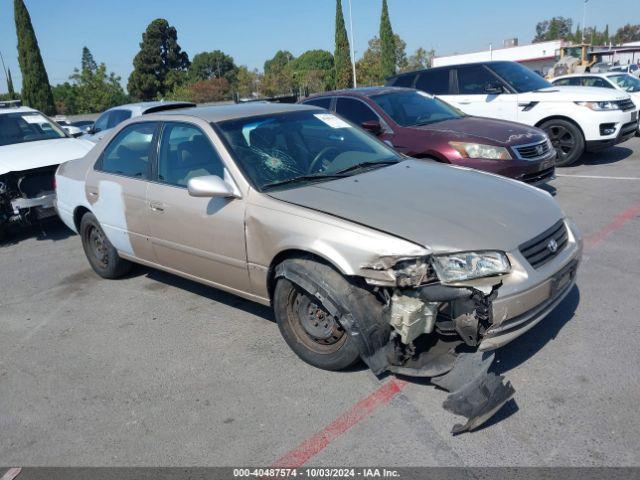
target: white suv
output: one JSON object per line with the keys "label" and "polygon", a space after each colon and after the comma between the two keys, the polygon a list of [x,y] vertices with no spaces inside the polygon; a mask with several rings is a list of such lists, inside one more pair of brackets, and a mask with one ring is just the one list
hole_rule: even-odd
{"label": "white suv", "polygon": [[585,87],[555,87],[536,73],[516,62],[497,61],[441,67],[398,75],[389,79],[386,85],[413,87],[435,95],[456,106],[466,113],[472,115],[505,119],[539,127],[547,132],[558,154],[556,165],[565,166],[573,164],[585,150],[594,151],[621,143],[634,135],[638,125],[638,109],[627,93],[619,91]]}

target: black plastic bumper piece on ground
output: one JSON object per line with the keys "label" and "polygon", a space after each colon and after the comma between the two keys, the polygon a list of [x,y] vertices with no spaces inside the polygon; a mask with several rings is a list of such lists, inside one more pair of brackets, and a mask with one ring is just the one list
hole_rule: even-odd
{"label": "black plastic bumper piece on ground", "polygon": [[443,404],[443,408],[455,414],[466,417],[468,421],[464,424],[455,424],[452,430],[453,435],[476,429],[496,414],[513,396],[515,391],[510,382],[504,382],[504,377],[488,371],[494,359],[494,354],[486,352],[476,352],[474,353],[461,353],[457,358],[452,370],[441,377],[432,378],[432,383],[450,392]]}

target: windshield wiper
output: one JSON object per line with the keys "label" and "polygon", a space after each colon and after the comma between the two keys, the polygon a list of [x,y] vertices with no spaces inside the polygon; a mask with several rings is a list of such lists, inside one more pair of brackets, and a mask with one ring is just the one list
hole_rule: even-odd
{"label": "windshield wiper", "polygon": [[333,173],[338,174],[343,174],[351,172],[373,166],[382,166],[394,164],[399,163],[399,160],[393,160],[389,159],[391,160],[369,161],[362,162],[351,166],[337,171]]}
{"label": "windshield wiper", "polygon": [[310,175],[303,175],[287,179],[266,184],[267,185],[262,186],[262,190],[268,190],[272,188],[284,185],[304,182],[307,181],[322,180],[344,178],[347,176],[340,174],[336,174]]}

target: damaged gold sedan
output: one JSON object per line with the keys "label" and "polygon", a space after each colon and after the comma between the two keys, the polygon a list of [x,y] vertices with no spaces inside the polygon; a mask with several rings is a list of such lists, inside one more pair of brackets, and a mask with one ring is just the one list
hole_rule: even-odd
{"label": "damaged gold sedan", "polygon": [[132,262],[156,267],[273,307],[280,331],[289,346],[303,360],[322,369],[341,370],[362,359],[377,376],[390,373],[431,378],[432,382],[451,392],[444,407],[469,419],[453,431],[472,430],[491,416],[514,394],[510,385],[488,370],[494,357],[489,351],[503,345],[537,324],[567,295],[574,283],[582,249],[581,234],[546,191],[486,173],[404,157],[360,129],[327,111],[310,106],[257,103],[245,105],[184,109],[148,115],[122,124],[82,159],[63,164],[56,173],[58,214],[80,236],[91,267],[105,279],[125,275]]}

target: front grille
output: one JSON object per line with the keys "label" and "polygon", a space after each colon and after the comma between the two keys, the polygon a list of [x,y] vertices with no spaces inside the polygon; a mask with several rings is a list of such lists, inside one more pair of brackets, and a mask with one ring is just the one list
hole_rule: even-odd
{"label": "front grille", "polygon": [[616,102],[623,111],[626,111],[635,109],[635,105],[631,99],[627,99],[623,100],[620,100]]}
{"label": "front grille", "polygon": [[555,171],[555,167],[551,167],[537,172],[525,174],[520,177],[520,180],[526,183],[536,183],[540,182],[544,180],[551,179],[553,176]]}
{"label": "front grille", "polygon": [[544,139],[544,141],[526,145],[516,146],[514,148],[517,154],[520,159],[535,159],[540,158],[546,156],[549,152],[551,147],[548,141]]}
{"label": "front grille", "polygon": [[[532,266],[537,269],[554,258],[566,245],[568,241],[568,233],[564,221],[561,220],[553,226],[541,234],[529,241],[520,245],[519,249],[522,254]],[[548,247],[555,242],[555,251]]]}

